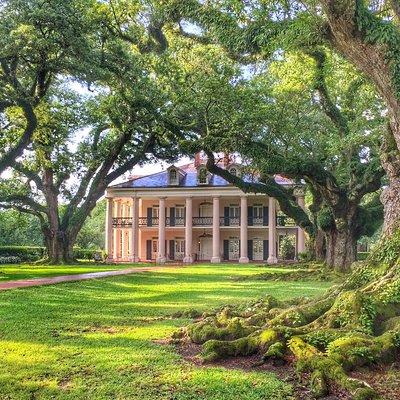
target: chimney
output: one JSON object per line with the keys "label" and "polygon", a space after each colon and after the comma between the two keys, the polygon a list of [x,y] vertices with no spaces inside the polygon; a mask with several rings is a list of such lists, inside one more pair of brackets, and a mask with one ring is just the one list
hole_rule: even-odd
{"label": "chimney", "polygon": [[195,155],[195,159],[194,164],[195,168],[199,167],[200,166],[202,161],[201,152],[197,152]]}

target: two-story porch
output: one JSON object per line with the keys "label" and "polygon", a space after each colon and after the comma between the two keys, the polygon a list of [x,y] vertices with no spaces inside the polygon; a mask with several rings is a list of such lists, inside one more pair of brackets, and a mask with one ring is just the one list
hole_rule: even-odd
{"label": "two-story porch", "polygon": [[[178,260],[188,263],[196,261],[209,261],[216,263],[223,261],[238,261],[244,263],[251,261],[262,261],[273,263],[278,261],[280,239],[287,235],[293,236],[296,248],[295,255],[304,250],[304,233],[292,220],[281,213],[275,199],[259,195],[246,195],[237,189],[230,187],[204,190],[188,190],[185,196],[172,190],[154,191],[143,190],[138,191],[114,190],[108,192],[107,207],[106,247],[109,259],[116,261],[155,261],[162,263],[171,260]],[[300,196],[298,202],[305,200]]]}

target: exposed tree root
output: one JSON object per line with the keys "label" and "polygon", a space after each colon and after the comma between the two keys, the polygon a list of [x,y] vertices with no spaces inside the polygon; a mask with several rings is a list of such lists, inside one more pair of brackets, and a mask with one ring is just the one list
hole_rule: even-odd
{"label": "exposed tree root", "polygon": [[355,400],[363,400],[379,398],[373,388],[361,380],[350,377],[349,372],[360,367],[392,362],[398,354],[400,347],[400,269],[397,263],[376,265],[370,264],[358,264],[352,273],[343,283],[330,289],[325,295],[315,299],[299,299],[290,303],[278,301],[270,296],[242,307],[226,307],[214,313],[205,315],[197,322],[175,334],[176,339],[185,337],[196,343],[203,345],[201,355],[204,360],[210,361],[229,357],[259,354],[261,362],[271,359],[276,360],[295,360],[296,368],[299,372],[307,372],[310,377],[310,388],[317,398],[328,394],[332,385],[338,386],[349,392]]}
{"label": "exposed tree root", "polygon": [[[288,265],[276,266],[273,270],[254,275],[242,276],[235,278],[240,281],[244,280],[281,281],[297,281],[301,280],[320,281],[340,281],[345,278],[345,274],[336,271],[331,268],[329,268],[323,264],[317,263],[307,264]],[[279,272],[274,271],[275,268],[281,268]]]}

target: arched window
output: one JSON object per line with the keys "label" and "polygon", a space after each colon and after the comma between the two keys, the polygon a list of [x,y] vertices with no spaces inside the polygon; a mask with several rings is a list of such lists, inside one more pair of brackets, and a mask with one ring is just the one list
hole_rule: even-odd
{"label": "arched window", "polygon": [[169,183],[170,185],[174,185],[178,184],[178,178],[176,169],[171,169],[169,172]]}
{"label": "arched window", "polygon": [[200,168],[198,172],[198,180],[199,184],[207,184],[208,182],[208,177],[206,168]]}
{"label": "arched window", "polygon": [[236,165],[233,165],[229,167],[228,170],[230,173],[231,174],[235,176],[239,176],[241,171],[240,172],[240,168]]}

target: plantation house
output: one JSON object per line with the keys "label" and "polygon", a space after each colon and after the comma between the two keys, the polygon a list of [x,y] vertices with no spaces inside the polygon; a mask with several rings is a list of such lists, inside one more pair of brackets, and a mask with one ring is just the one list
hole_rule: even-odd
{"label": "plantation house", "polygon": [[[294,244],[293,257],[305,250],[305,232],[294,224],[293,220],[281,213],[275,200],[264,195],[246,194],[220,177],[209,173],[201,159],[197,156],[195,162],[181,167],[173,166],[164,171],[150,175],[133,178],[125,182],[109,187],[106,192],[107,204],[106,229],[106,250],[110,261],[120,262],[155,261],[159,263],[174,260],[190,263],[197,261],[210,261],[215,264],[224,261],[238,261],[243,264],[252,261],[267,262],[273,264],[278,262],[279,254],[279,244],[284,236],[291,235]],[[233,174],[241,174],[241,165],[225,162],[224,166]],[[304,206],[304,192],[302,187],[296,187],[294,192],[299,205]],[[293,182],[277,175],[276,180],[281,185],[292,186]],[[245,179],[257,179],[247,175]]]}

